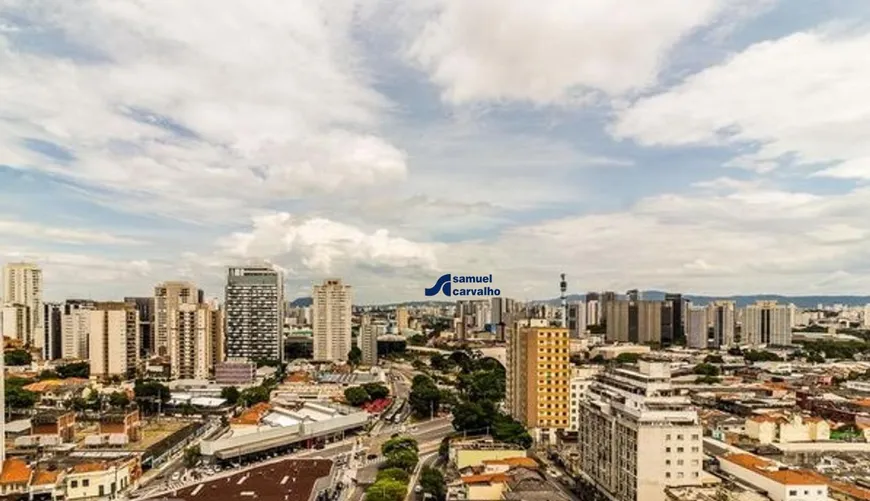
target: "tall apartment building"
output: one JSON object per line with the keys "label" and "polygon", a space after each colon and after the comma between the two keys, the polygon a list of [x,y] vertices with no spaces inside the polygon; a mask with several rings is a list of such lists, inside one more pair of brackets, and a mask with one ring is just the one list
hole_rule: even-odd
{"label": "tall apartment building", "polygon": [[588,389],[580,411],[578,440],[583,446],[580,452],[579,467],[608,498],[617,501],[665,501],[665,487],[699,484],[702,468],[702,429],[697,412],[691,407],[689,398],[673,388],[670,381],[670,369],[667,363],[639,361],[637,368],[614,367],[600,374]]}
{"label": "tall apartment building", "polygon": [[570,413],[569,409],[571,368],[569,357],[569,331],[565,328],[539,327],[519,327],[516,333],[508,339],[507,350],[507,389],[506,393],[507,409],[510,415],[527,427],[537,442],[554,442],[558,432],[569,427]]}
{"label": "tall apartment building", "polygon": [[2,301],[7,305],[20,305],[27,308],[28,321],[20,341],[33,348],[43,348],[44,344],[43,292],[42,271],[37,265],[29,263],[9,263],[4,266],[3,273],[3,280]]}
{"label": "tall apartment building", "polygon": [[133,303],[135,306],[139,315],[140,329],[140,345],[142,352],[140,353],[143,357],[152,353],[152,349],[154,342],[154,313],[155,297],[125,297],[123,302]]}
{"label": "tall apartment building", "polygon": [[6,304],[0,308],[0,334],[25,344],[32,325],[30,308],[21,304]]}
{"label": "tall apartment building", "polygon": [[596,376],[601,370],[603,366],[597,365],[588,365],[580,367],[573,367],[571,371],[569,405],[569,426],[567,430],[575,433],[579,431],[580,419],[580,413],[582,401],[585,400],[588,389],[594,381]]}
{"label": "tall apartment building", "polygon": [[662,320],[661,335],[661,343],[666,346],[685,342],[685,313],[687,306],[687,302],[681,294],[669,294],[665,294],[661,316]]}
{"label": "tall apartment building", "polygon": [[203,300],[203,292],[190,282],[176,281],[159,283],[154,289],[154,304],[153,345],[150,350],[152,354],[169,358],[172,341],[171,336],[178,313],[179,306],[183,304],[201,304]]}
{"label": "tall apartment building", "polygon": [[362,364],[370,366],[375,366],[378,362],[378,356],[377,343],[378,331],[368,315],[363,315],[361,321],[358,339],[359,347],[362,353]]}
{"label": "tall apartment building", "polygon": [[220,326],[221,318],[220,311],[207,304],[180,304],[176,311],[177,317],[173,323],[173,328],[171,336],[172,343],[170,347],[170,363],[172,377],[176,379],[207,379],[212,376],[217,358],[215,354],[220,342]]}
{"label": "tall apartment building", "polygon": [[686,327],[687,347],[695,349],[706,349],[708,345],[709,330],[708,313],[708,307],[689,306],[686,312]]}
{"label": "tall apartment building", "polygon": [[791,311],[788,305],[779,304],[775,301],[758,301],[754,304],[747,306],[744,310],[742,338],[743,343],[754,345],[790,346],[792,339],[791,326]]}
{"label": "tall apartment building", "polygon": [[585,302],[586,308],[586,322],[587,326],[594,325],[600,325],[602,317],[602,310],[601,305],[598,299],[594,299],[590,300],[589,299]]}
{"label": "tall apartment building", "polygon": [[635,300],[617,300],[606,303],[606,316],[607,320],[606,331],[606,338],[608,342],[627,342],[639,344],[657,344],[662,342],[662,319],[663,302],[659,301]]}
{"label": "tall apartment building", "polygon": [[396,326],[400,335],[404,330],[409,328],[409,314],[407,308],[401,306],[396,308],[395,316],[396,318]]}
{"label": "tall apartment building", "polygon": [[463,341],[467,339],[470,333],[469,331],[474,324],[473,306],[471,301],[459,300],[456,304],[455,337],[459,341]]}
{"label": "tall apartment building", "polygon": [[95,304],[93,309],[88,311],[90,319],[89,332],[89,348],[90,370],[91,375],[107,378],[117,376],[125,379],[135,377],[139,358],[139,321],[138,312],[133,304],[120,302],[104,302]]}
{"label": "tall apartment building", "polygon": [[573,339],[578,339],[584,336],[587,328],[587,322],[586,303],[582,301],[568,302],[567,310],[566,327],[569,329],[570,335]]}
{"label": "tall apartment building", "polygon": [[75,360],[85,360],[89,358],[90,316],[90,310],[94,309],[95,302],[88,300],[78,300],[72,299],[64,302],[61,320],[61,358]]}
{"label": "tall apartment building", "polygon": [[225,291],[225,326],[226,358],[239,358],[251,361],[264,360],[283,360],[284,351],[283,347],[284,293],[283,274],[278,270],[268,267],[233,267],[228,270],[227,285]]}
{"label": "tall apartment building", "polygon": [[708,306],[708,321],[712,328],[712,339],[708,346],[715,348],[727,348],[735,344],[736,308],[734,301],[721,300],[712,302]]}
{"label": "tall apartment building", "polygon": [[345,361],[352,346],[352,303],[353,299],[351,286],[343,283],[340,279],[329,279],[324,281],[322,285],[315,285],[313,289],[313,360],[338,362]]}
{"label": "tall apartment building", "polygon": [[62,333],[63,303],[44,303],[44,332],[45,336],[44,345],[44,355],[47,360],[54,360],[62,358]]}

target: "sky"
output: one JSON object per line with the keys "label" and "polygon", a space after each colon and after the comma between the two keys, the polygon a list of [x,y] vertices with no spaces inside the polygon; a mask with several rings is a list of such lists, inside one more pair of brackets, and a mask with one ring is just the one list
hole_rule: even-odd
{"label": "sky", "polygon": [[336,276],[353,285],[357,303],[418,300],[440,274],[490,274],[504,295],[521,299],[557,297],[560,272],[568,275],[569,291],[651,289],[721,295],[744,293],[820,294],[870,293],[870,2],[797,0],[328,0],[0,0],[0,261],[33,261],[43,266],[46,299],[85,297],[108,299],[150,294],[159,281],[180,279],[196,281],[210,297],[221,297],[227,266],[269,263],[286,271],[288,298],[309,295],[312,284]]}

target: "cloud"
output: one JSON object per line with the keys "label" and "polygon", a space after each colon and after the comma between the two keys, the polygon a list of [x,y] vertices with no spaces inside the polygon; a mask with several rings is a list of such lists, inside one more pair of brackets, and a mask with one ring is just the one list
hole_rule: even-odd
{"label": "cloud", "polygon": [[694,74],[678,85],[665,91],[639,100],[619,113],[610,130],[615,137],[632,139],[644,146],[674,147],[691,145],[738,146],[747,153],[737,155],[729,164],[762,172],[786,165],[819,165],[825,168],[821,175],[848,178],[870,178],[870,144],[866,140],[870,132],[870,101],[858,98],[870,84],[870,34],[865,28],[858,32],[841,33],[826,31],[801,32],[775,40],[757,43],[722,63]]}
{"label": "cloud", "polygon": [[222,255],[229,259],[263,259],[281,266],[296,274],[334,273],[351,270],[355,267],[377,267],[423,269],[433,269],[437,267],[433,245],[415,242],[390,235],[387,230],[381,229],[368,233],[356,227],[321,218],[301,218],[285,213],[275,213],[254,218],[251,230],[234,233],[219,243]]}
{"label": "cloud", "polygon": [[542,3],[524,0],[440,0],[423,4],[433,9],[422,28],[417,30],[406,56],[425,71],[433,82],[441,88],[443,100],[454,105],[480,101],[525,101],[537,104],[564,104],[588,99],[588,91],[600,91],[612,97],[637,91],[655,84],[669,52],[683,39],[698,29],[724,20],[731,13],[745,18],[747,2],[726,2],[722,0],[697,0],[690,2],[678,0],[629,0],[618,2],[603,0],[550,0]]}
{"label": "cloud", "polygon": [[406,173],[405,154],[378,133],[380,125],[391,104],[372,89],[351,35],[359,2],[344,0],[329,2],[258,0],[242,4],[228,0],[183,2],[165,0],[120,4],[99,1],[11,0],[0,6],[0,18],[18,19],[17,31],[0,30],[0,88],[4,89],[3,113],[0,119],[0,155],[8,165],[39,170],[95,189],[121,206],[191,219],[244,218],[249,208],[267,205],[270,201],[346,192],[358,186],[383,184],[403,179]]}
{"label": "cloud", "polygon": [[8,219],[0,219],[0,235],[22,239],[36,239],[54,243],[81,244],[116,245],[135,245],[143,243],[138,240],[126,237],[118,236],[106,232],[83,229],[54,227],[30,222],[26,222]]}

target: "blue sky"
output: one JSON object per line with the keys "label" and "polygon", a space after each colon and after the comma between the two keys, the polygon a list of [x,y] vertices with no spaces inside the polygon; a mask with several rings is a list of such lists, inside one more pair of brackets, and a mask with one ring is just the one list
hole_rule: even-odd
{"label": "blue sky", "polygon": [[31,260],[44,265],[47,298],[144,296],[161,280],[190,279],[219,298],[226,266],[267,261],[287,270],[289,296],[306,295],[312,283],[338,275],[355,286],[359,302],[421,299],[422,289],[443,273],[492,273],[504,293],[521,299],[556,296],[559,273],[567,273],[571,291],[641,288],[715,294],[770,292],[790,294],[870,293],[868,277],[870,222],[870,99],[870,5],[863,1],[685,0],[544,0],[342,0],[315,2],[300,0],[108,2],[104,0],[4,0],[0,10],[0,261]]}

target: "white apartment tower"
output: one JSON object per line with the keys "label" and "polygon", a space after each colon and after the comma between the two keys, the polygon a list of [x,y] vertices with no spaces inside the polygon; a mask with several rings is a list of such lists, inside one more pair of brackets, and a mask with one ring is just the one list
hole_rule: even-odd
{"label": "white apartment tower", "polygon": [[617,367],[601,373],[588,389],[580,411],[578,441],[585,446],[581,449],[579,464],[581,469],[608,498],[617,501],[665,501],[665,487],[699,484],[702,471],[702,429],[697,412],[691,407],[689,398],[671,387],[669,363],[639,361],[637,368]]}
{"label": "white apartment tower", "polygon": [[7,263],[3,269],[3,281],[2,300],[5,305],[16,305],[26,309],[27,323],[20,339],[21,342],[34,348],[43,348],[44,344],[43,294],[42,271],[37,265],[29,263]]}
{"label": "white apartment tower", "polygon": [[242,358],[249,361],[266,360],[283,360],[284,285],[282,272],[270,267],[229,267],[225,297],[225,324],[226,358]]}
{"label": "white apartment tower", "polygon": [[728,348],[735,344],[736,307],[734,301],[722,300],[713,302],[708,305],[708,322],[712,329],[712,341],[708,346],[712,348]]}
{"label": "white apartment tower", "polygon": [[220,345],[221,316],[220,311],[207,304],[180,304],[177,309],[171,337],[172,343],[170,347],[171,372],[174,379],[208,379],[212,374],[216,358],[215,353]]}
{"label": "white apartment tower", "polygon": [[758,301],[753,305],[747,306],[744,311],[742,337],[742,343],[757,346],[762,345],[771,346],[786,346],[791,345],[791,316],[792,312],[788,305],[779,304],[775,301]]}
{"label": "white apartment tower", "polygon": [[61,315],[61,358],[73,360],[85,360],[89,358],[90,312],[94,307],[95,303],[89,300],[68,300],[64,303]]}
{"label": "white apartment tower", "polygon": [[174,343],[172,336],[178,316],[179,306],[187,304],[200,304],[203,300],[203,292],[192,283],[180,281],[170,281],[158,284],[154,289],[154,324],[152,328],[152,340],[151,353],[164,357],[171,357],[171,347]]}
{"label": "white apartment tower", "polygon": [[345,284],[339,279],[329,279],[324,281],[322,285],[314,285],[313,290],[313,359],[319,361],[345,361],[352,346],[351,330],[352,312],[352,289],[350,285]]}
{"label": "white apartment tower", "polygon": [[91,375],[105,378],[112,377],[119,377],[123,379],[128,379],[135,376],[140,354],[139,321],[138,312],[133,304],[121,302],[95,303],[93,310],[87,310],[90,318],[89,333],[89,347],[90,371]]}

